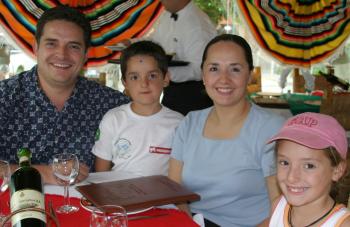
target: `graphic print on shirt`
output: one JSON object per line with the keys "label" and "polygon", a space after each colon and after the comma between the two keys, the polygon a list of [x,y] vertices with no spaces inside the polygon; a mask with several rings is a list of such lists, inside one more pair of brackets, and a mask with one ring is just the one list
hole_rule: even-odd
{"label": "graphic print on shirt", "polygon": [[170,154],[171,152],[171,148],[164,147],[154,146],[150,146],[149,149],[149,153],[162,154]]}
{"label": "graphic print on shirt", "polygon": [[114,144],[114,148],[115,148],[113,152],[113,157],[124,159],[129,159],[127,158],[131,157],[131,145],[130,141],[124,138],[119,138]]}

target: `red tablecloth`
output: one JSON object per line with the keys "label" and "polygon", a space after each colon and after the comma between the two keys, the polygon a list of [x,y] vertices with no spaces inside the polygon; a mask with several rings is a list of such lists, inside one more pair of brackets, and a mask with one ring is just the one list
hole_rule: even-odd
{"label": "red tablecloth", "polygon": [[[140,213],[132,215],[129,217],[135,216],[142,215],[151,215],[162,214],[166,213],[168,215],[147,219],[133,220],[129,221],[128,226],[131,227],[182,227],[198,227],[198,225],[187,215],[183,212],[175,209],[165,209],[153,208],[153,209]],[[76,198],[70,198],[71,204],[81,207],[77,213],[69,214],[57,214],[58,219],[60,223],[61,227],[89,227],[89,224],[91,213],[80,206],[80,199]],[[63,196],[47,194],[45,196],[46,207],[48,207],[48,202],[52,201],[54,208],[63,204]],[[8,191],[0,196],[0,207],[3,213],[9,214],[10,211],[8,203],[9,199],[9,195]]]}

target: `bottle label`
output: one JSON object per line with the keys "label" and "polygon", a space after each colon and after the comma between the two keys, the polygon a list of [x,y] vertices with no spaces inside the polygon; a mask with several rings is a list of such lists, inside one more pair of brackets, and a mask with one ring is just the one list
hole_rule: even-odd
{"label": "bottle label", "polygon": [[[20,209],[32,207],[43,209],[45,212],[45,208],[44,195],[40,192],[35,190],[27,189],[23,189],[25,190],[20,190],[15,192],[11,195],[10,204],[11,210],[12,212],[16,211]],[[39,219],[46,223],[46,214],[41,212],[35,211],[25,211],[19,213],[15,215],[11,218],[11,221],[13,225],[21,220],[28,218],[34,218]]]}
{"label": "bottle label", "polygon": [[19,163],[20,163],[24,162],[29,161],[29,157],[27,156],[21,156],[19,159]]}

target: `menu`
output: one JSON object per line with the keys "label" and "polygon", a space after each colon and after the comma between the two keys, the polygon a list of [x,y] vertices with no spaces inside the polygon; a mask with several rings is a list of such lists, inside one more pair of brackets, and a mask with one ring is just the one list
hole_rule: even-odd
{"label": "menu", "polygon": [[153,176],[141,177],[129,179],[108,182],[93,184],[78,186],[76,188],[82,195],[96,206],[107,205],[119,205],[124,207],[128,211],[132,211],[160,205],[183,203],[200,200],[200,196],[197,194],[190,191],[183,186],[165,176],[159,175],[155,175]]}

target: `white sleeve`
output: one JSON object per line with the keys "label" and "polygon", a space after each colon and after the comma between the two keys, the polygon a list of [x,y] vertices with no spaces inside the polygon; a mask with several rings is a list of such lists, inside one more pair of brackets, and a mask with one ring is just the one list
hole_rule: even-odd
{"label": "white sleeve", "polygon": [[99,126],[99,138],[96,138],[96,140],[91,152],[98,157],[103,159],[106,160],[112,160],[113,142],[113,138],[115,134],[116,136],[115,128],[116,130],[115,123],[115,118],[110,110],[104,116]]}
{"label": "white sleeve", "polygon": [[195,81],[201,80],[201,68],[200,66],[202,61],[202,57],[205,47],[210,40],[216,35],[210,32],[204,31],[200,29],[194,29],[191,31],[187,31],[184,40],[186,40],[180,44],[184,46],[182,48],[184,56],[182,56],[180,60],[190,62],[189,66],[179,67],[169,67],[170,75],[170,79],[172,75],[187,75],[187,81],[192,80],[197,80]]}

